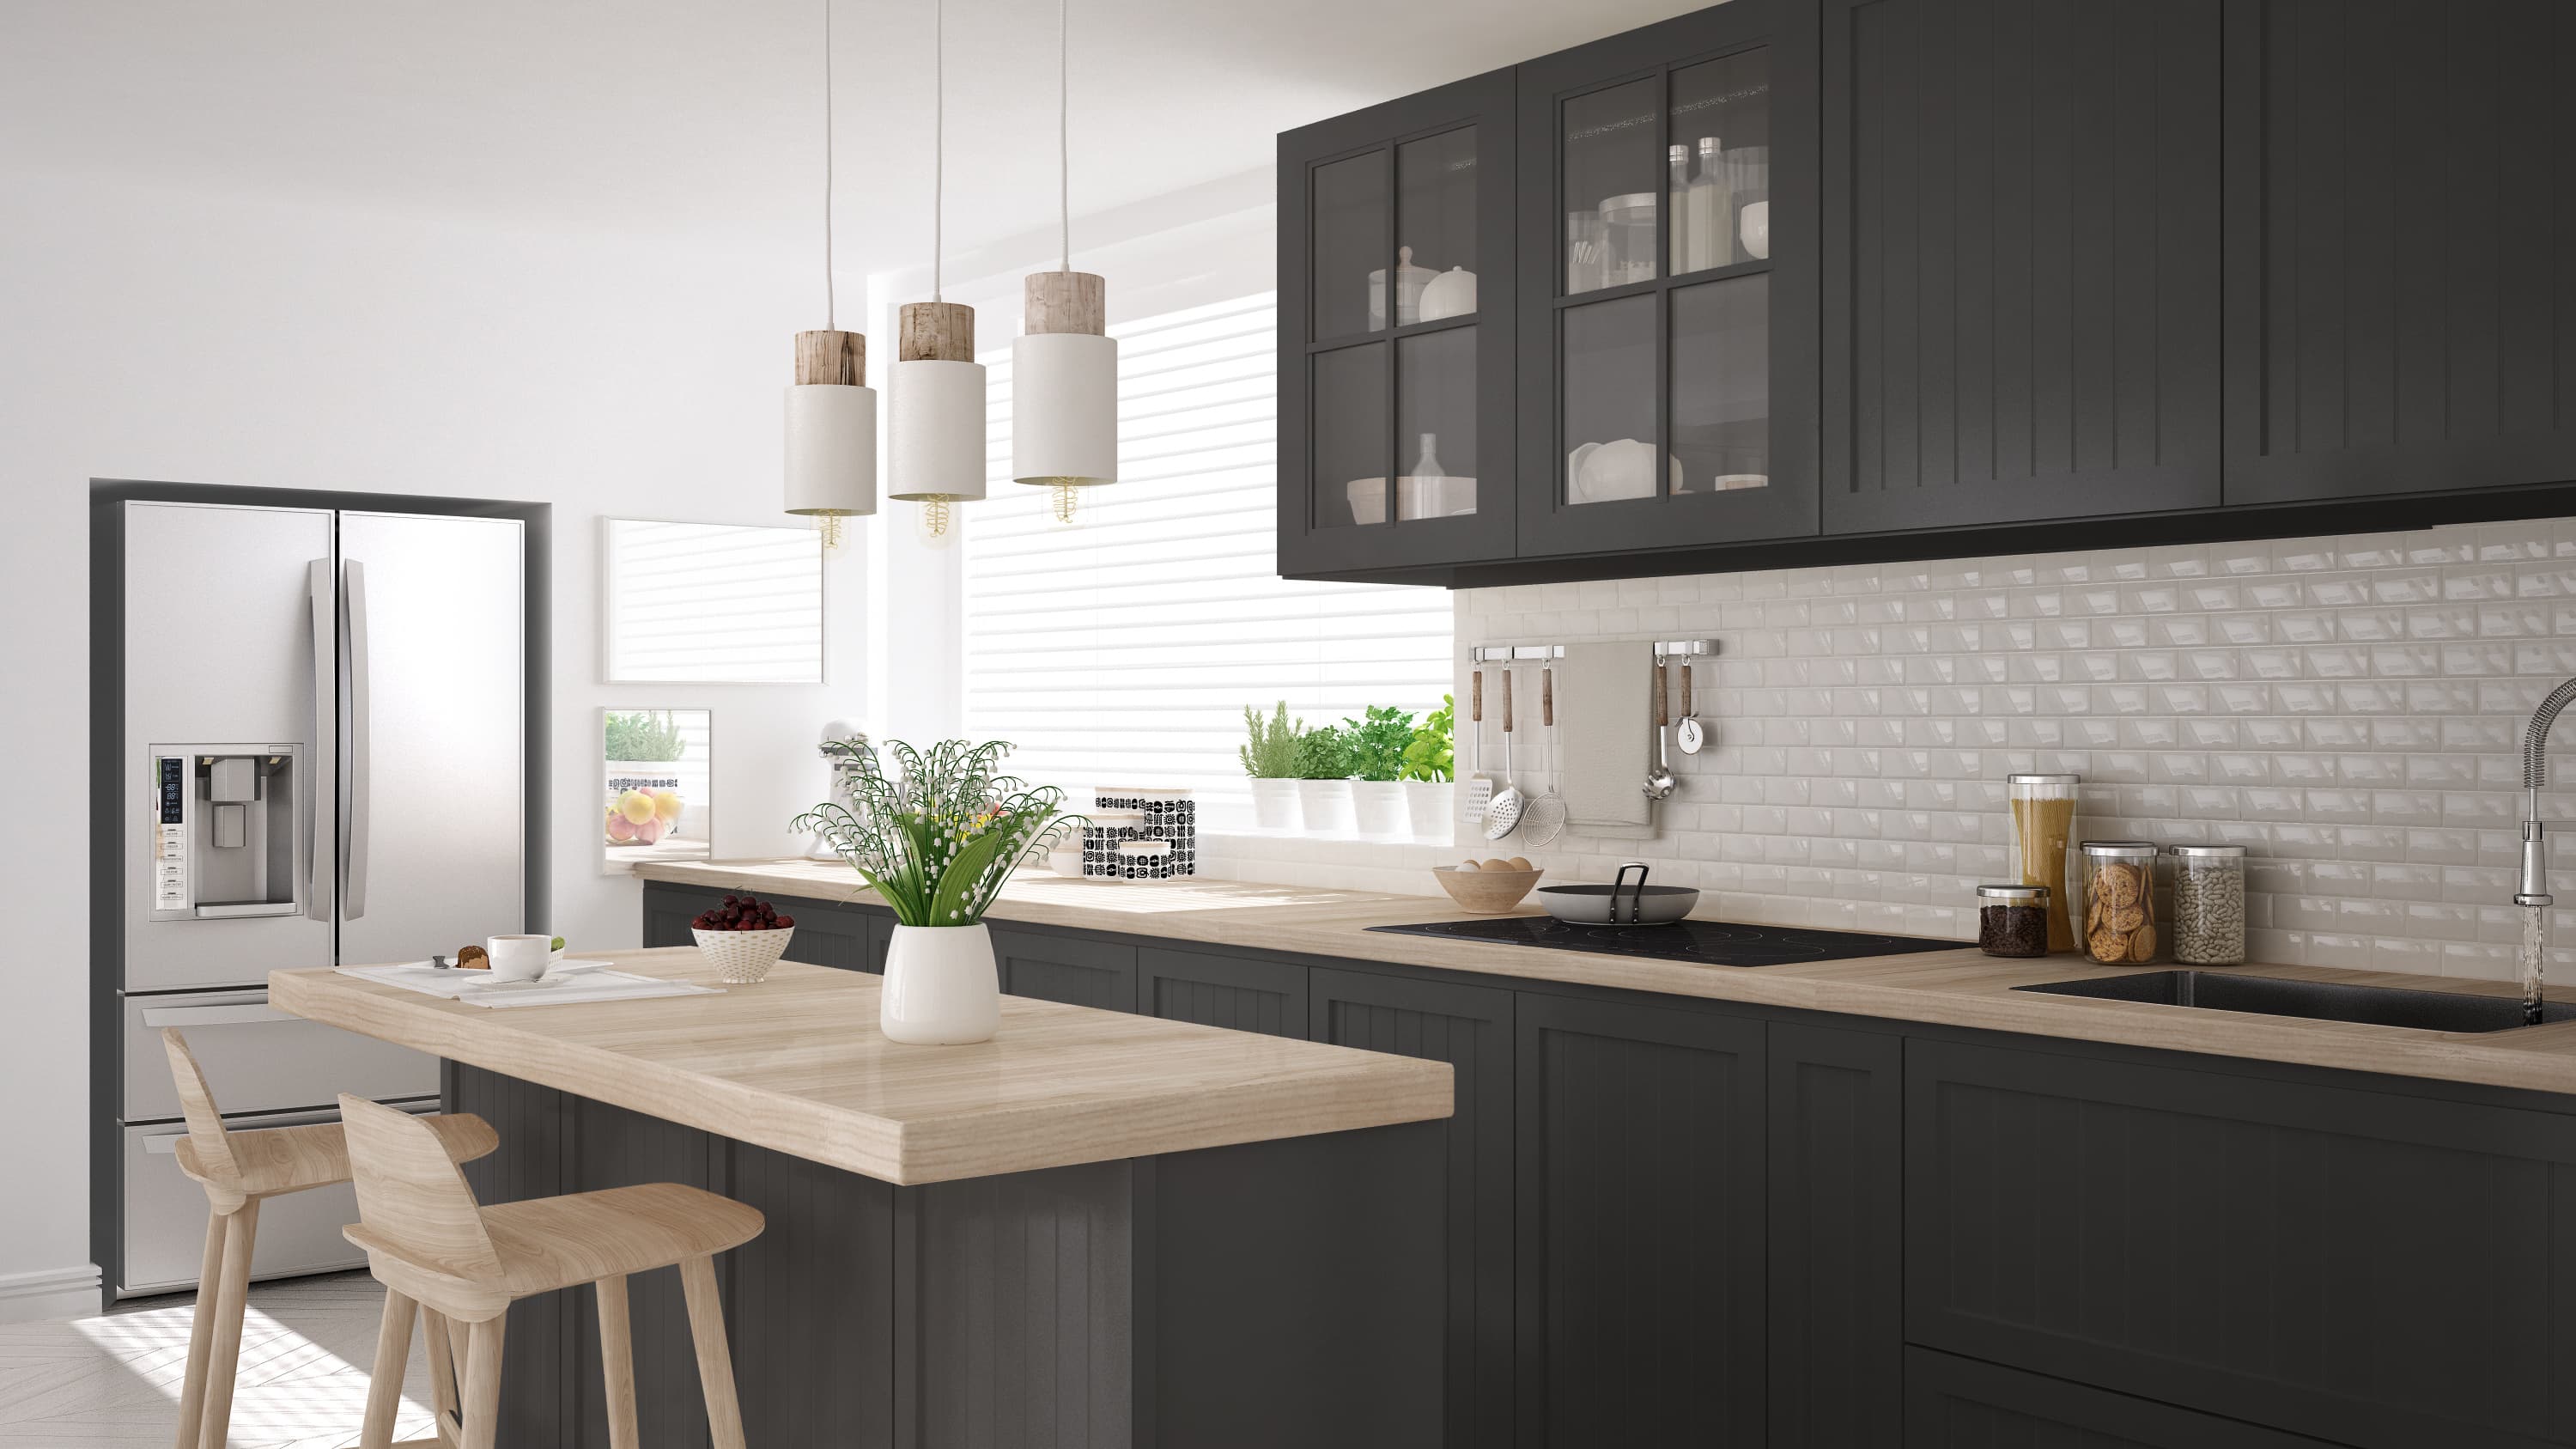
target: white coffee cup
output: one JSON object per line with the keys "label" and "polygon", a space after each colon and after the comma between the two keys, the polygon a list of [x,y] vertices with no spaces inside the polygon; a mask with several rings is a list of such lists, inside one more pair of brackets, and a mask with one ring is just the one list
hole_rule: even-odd
{"label": "white coffee cup", "polygon": [[551,936],[530,934],[510,934],[486,937],[485,947],[489,957],[491,978],[495,981],[532,981],[542,979],[546,972],[551,954]]}

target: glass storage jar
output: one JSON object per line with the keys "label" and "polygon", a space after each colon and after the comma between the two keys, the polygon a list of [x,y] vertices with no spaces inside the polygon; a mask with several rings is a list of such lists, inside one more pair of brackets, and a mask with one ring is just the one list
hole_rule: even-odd
{"label": "glass storage jar", "polygon": [[1994,957],[2033,958],[2048,954],[2049,901],[2053,893],[2046,885],[2014,884],[1982,884],[1974,889],[1979,901],[1979,950]]}
{"label": "glass storage jar", "polygon": [[2142,964],[2155,960],[2160,942],[2153,901],[2154,863],[2160,849],[2154,843],[2130,841],[2085,841],[2080,846],[2084,912],[2080,927],[2085,956],[2102,964]]}
{"label": "glass storage jar", "polygon": [[2077,893],[2066,889],[2066,872],[2079,777],[2071,773],[2029,773],[2007,775],[2007,786],[2014,827],[2009,871],[2023,884],[2047,886],[2048,949],[2056,952],[2076,947],[2069,914]]}
{"label": "glass storage jar", "polygon": [[2170,927],[2172,952],[2176,962],[2193,965],[2239,965],[2246,960],[2245,847],[2229,845],[2177,845],[2170,850],[2176,861]]}

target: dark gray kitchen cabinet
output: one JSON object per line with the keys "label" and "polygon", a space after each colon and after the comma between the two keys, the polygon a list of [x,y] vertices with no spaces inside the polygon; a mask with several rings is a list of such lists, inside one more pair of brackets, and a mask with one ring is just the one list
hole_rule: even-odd
{"label": "dark gray kitchen cabinet", "polygon": [[2047,1051],[1910,1040],[1906,1059],[1905,1313],[1910,1342],[2366,1449],[2448,1445],[2529,1446],[2576,1441],[2576,1395],[2567,1391],[2576,1302],[2576,1117]]}
{"label": "dark gray kitchen cabinet", "polygon": [[1007,994],[1125,1012],[1136,1011],[1136,950],[1133,946],[1075,934],[1036,931],[991,925],[990,930],[1002,989]]}
{"label": "dark gray kitchen cabinet", "polygon": [[1148,1015],[1255,1033],[1303,1039],[1309,1035],[1307,967],[1269,958],[1204,951],[1148,947],[1138,949],[1137,1009]]}
{"label": "dark gray kitchen cabinet", "polygon": [[2226,37],[2227,241],[2226,501],[2243,505],[2553,483],[2576,478],[2576,122],[2576,11],[2559,0],[2229,0]]}
{"label": "dark gray kitchen cabinet", "polygon": [[1514,93],[1512,72],[1505,69],[1280,135],[1278,152],[1280,303],[1278,548],[1282,573],[1320,574],[1508,558],[1514,541]]}
{"label": "dark gray kitchen cabinet", "polygon": [[2221,0],[1826,0],[1823,30],[1823,449],[1825,529],[1838,533],[1879,533],[2217,506],[2221,493]]}
{"label": "dark gray kitchen cabinet", "polygon": [[[1905,1449],[2332,1449],[2324,1442],[1927,1350],[1911,1349],[1904,1354]],[[1872,1442],[1894,1446],[1901,1441],[1892,1435]]]}
{"label": "dark gray kitchen cabinet", "polygon": [[[795,929],[782,959],[843,969],[880,973],[891,914],[881,910],[809,899],[767,897],[795,922]],[[720,907],[725,891],[663,882],[646,882],[643,893],[643,945],[649,948],[695,944],[691,922],[702,912]]]}
{"label": "dark gray kitchen cabinet", "polygon": [[1869,1449],[1901,1442],[1902,1327],[1903,1039],[1895,1034],[1773,1022],[1767,1032],[1769,1431],[1770,1449]]}
{"label": "dark gray kitchen cabinet", "polygon": [[691,923],[701,913],[719,906],[725,892],[661,882],[647,882],[643,888],[642,944],[648,948],[694,945]]}
{"label": "dark gray kitchen cabinet", "polygon": [[1513,993],[1503,990],[1318,967],[1310,972],[1312,1039],[1361,1049],[1450,1062],[1456,1111],[1447,1124],[1445,1443],[1458,1449],[1511,1443],[1513,1403]]}
{"label": "dark gray kitchen cabinet", "polygon": [[1521,992],[1515,1002],[1517,1446],[1760,1444],[1766,1431],[1764,1026],[1759,1019]]}
{"label": "dark gray kitchen cabinet", "polygon": [[1816,534],[1819,526],[1816,424],[1819,265],[1815,0],[1739,0],[1525,64],[1520,69],[1520,555],[1524,558],[1663,550]]}

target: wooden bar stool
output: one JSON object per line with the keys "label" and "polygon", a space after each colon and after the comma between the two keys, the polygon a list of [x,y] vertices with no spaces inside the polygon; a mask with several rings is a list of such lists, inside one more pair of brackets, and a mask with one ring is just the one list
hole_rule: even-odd
{"label": "wooden bar stool", "polygon": [[518,1299],[586,1283],[595,1284],[611,1449],[637,1449],[637,1426],[625,1278],[635,1273],[675,1264],[680,1270],[714,1449],[745,1449],[712,1255],[748,1242],[766,1225],[759,1210],[699,1189],[665,1182],[481,1207],[430,1124],[378,1104],[345,1095],[341,1099],[362,1221],[344,1235],[368,1254],[371,1272],[388,1290],[364,1425],[363,1449],[388,1449],[415,1306],[445,1318],[451,1335],[463,1337],[459,1437],[464,1449],[494,1449],[506,1311]]}
{"label": "wooden bar stool", "polygon": [[[222,1449],[227,1441],[259,1209],[265,1199],[351,1180],[351,1169],[342,1124],[322,1124],[232,1132],[226,1128],[198,1064],[178,1029],[160,1031],[188,1131],[175,1153],[181,1171],[204,1187],[212,1209],[192,1319],[184,1384],[179,1402],[176,1449]],[[456,1114],[413,1119],[451,1161],[471,1160],[495,1150],[498,1133],[479,1116]],[[398,1389],[402,1364],[394,1368]]]}

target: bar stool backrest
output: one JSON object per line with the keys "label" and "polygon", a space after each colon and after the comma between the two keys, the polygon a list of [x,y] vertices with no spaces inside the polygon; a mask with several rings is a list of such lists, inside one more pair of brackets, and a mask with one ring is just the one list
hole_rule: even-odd
{"label": "bar stool backrest", "polygon": [[391,1251],[418,1266],[468,1280],[498,1279],[503,1271],[470,1187],[432,1129],[418,1117],[345,1093],[339,1098],[362,1227]]}
{"label": "bar stool backrest", "polygon": [[197,1169],[206,1180],[223,1187],[239,1187],[241,1173],[216,1103],[200,1067],[179,1030],[165,1027],[159,1031],[172,1072]]}

